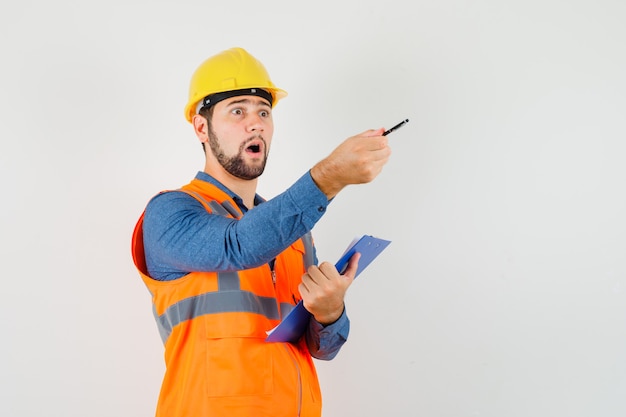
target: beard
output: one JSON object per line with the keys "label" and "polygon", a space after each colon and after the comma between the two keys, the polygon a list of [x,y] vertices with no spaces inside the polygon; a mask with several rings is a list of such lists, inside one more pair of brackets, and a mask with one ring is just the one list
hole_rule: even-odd
{"label": "beard", "polygon": [[[230,174],[238,178],[246,180],[251,180],[259,177],[264,171],[267,162],[269,150],[265,141],[261,136],[252,137],[241,145],[236,155],[232,156],[227,156],[221,147],[218,138],[210,128],[208,132],[210,150],[222,167]],[[264,154],[261,162],[257,165],[247,164],[243,156],[248,142],[257,138],[262,140],[264,144]]]}

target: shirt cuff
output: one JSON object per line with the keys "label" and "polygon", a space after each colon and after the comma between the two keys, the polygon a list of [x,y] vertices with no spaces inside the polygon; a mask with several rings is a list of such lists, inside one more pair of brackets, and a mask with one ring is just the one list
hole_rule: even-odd
{"label": "shirt cuff", "polygon": [[312,353],[317,359],[328,360],[332,359],[337,354],[341,347],[347,340],[350,329],[350,322],[345,309],[338,320],[331,324],[325,326],[318,322],[311,316],[309,327],[310,342],[312,342],[313,352]]}

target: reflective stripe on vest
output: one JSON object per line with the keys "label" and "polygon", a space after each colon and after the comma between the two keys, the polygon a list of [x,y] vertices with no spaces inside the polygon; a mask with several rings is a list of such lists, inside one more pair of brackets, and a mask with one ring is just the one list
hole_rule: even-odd
{"label": "reflective stripe on vest", "polygon": [[305,250],[303,258],[304,260],[304,267],[307,271],[310,266],[314,265],[314,257],[313,244],[311,232],[307,232],[306,234],[302,236],[302,240],[304,245]]}
{"label": "reflective stripe on vest", "polygon": [[184,190],[182,189],[178,191],[184,192],[200,201],[205,207],[209,207],[214,214],[218,214],[227,217],[232,217],[236,219],[240,219],[241,215],[237,209],[227,200],[220,203],[216,200],[207,201],[205,198],[198,193],[190,190]]}
{"label": "reflective stripe on vest", "polygon": [[218,273],[218,291],[206,293],[196,296],[184,299],[168,307],[164,313],[158,316],[154,310],[157,325],[164,344],[172,331],[173,327],[187,320],[193,319],[203,315],[210,314],[233,312],[253,313],[262,315],[271,320],[276,320],[280,318],[276,302],[273,297],[264,297],[258,296],[248,291],[242,291],[239,287],[239,277],[237,272]]}

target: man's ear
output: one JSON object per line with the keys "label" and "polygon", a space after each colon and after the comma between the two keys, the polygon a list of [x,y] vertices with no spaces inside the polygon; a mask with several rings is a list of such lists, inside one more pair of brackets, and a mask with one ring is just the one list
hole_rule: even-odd
{"label": "man's ear", "polygon": [[202,116],[195,114],[192,119],[192,124],[196,135],[200,142],[204,143],[208,142],[208,123],[206,119]]}

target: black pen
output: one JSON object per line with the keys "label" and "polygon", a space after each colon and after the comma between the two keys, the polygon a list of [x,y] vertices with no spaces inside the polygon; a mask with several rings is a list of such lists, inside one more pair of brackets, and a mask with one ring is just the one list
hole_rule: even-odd
{"label": "black pen", "polygon": [[405,119],[399,123],[391,128],[385,131],[382,135],[383,136],[385,136],[399,128],[405,124],[409,122],[409,119]]}

